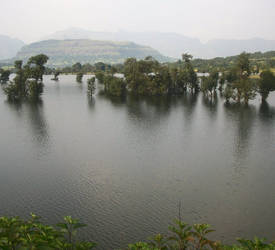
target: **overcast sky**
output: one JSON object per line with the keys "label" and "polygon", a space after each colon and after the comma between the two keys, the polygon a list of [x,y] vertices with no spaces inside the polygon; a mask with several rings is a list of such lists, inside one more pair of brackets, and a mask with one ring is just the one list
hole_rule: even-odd
{"label": "overcast sky", "polygon": [[32,42],[56,31],[66,29],[70,27],[77,27],[97,31],[115,31],[120,29],[130,31],[150,31],[175,32],[189,36],[198,38],[204,41],[217,38],[238,39],[257,37],[261,37],[267,39],[275,39],[275,0],[0,0],[0,7],[1,11],[0,20],[0,34],[7,35],[21,39],[26,42]]}

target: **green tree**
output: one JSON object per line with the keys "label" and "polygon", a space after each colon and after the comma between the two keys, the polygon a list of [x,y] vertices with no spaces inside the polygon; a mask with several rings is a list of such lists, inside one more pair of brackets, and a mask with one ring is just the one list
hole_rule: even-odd
{"label": "green tree", "polygon": [[43,76],[45,69],[45,64],[47,63],[48,57],[43,54],[39,54],[41,55],[34,56],[29,59],[27,64],[23,68],[23,62],[19,60],[14,62],[16,63],[14,65],[16,74],[15,78],[8,84],[4,91],[7,96],[9,100],[14,100],[31,99],[33,100],[39,98],[43,91]]}
{"label": "green tree", "polygon": [[96,88],[95,85],[95,77],[92,77],[88,79],[87,82],[87,91],[89,96],[92,96],[94,93]]}
{"label": "green tree", "polygon": [[123,96],[126,92],[126,84],[124,79],[123,78],[119,78],[108,74],[104,76],[104,89],[105,93],[111,96]]}
{"label": "green tree", "polygon": [[72,64],[72,69],[73,73],[76,73],[81,71],[82,70],[82,66],[81,63],[78,62],[76,63],[73,65]]}
{"label": "green tree", "polygon": [[234,81],[232,86],[236,89],[237,93],[237,102],[240,102],[242,99],[246,105],[249,101],[255,98],[256,94],[256,88],[255,81],[253,81],[250,77],[251,72],[249,58],[249,54],[248,54],[244,52],[238,56],[236,67],[236,80]]}
{"label": "green tree", "polygon": [[6,70],[0,69],[0,83],[7,83],[9,81],[9,77],[11,73],[11,72],[10,70]]}
{"label": "green tree", "polygon": [[209,93],[211,96],[211,98],[216,90],[218,83],[219,77],[219,73],[217,71],[213,71],[213,73],[212,71],[208,77],[204,76],[202,79],[201,90],[205,93]]}
{"label": "green tree", "polygon": [[79,83],[81,83],[83,78],[83,73],[82,72],[78,72],[76,76],[76,81]]}
{"label": "green tree", "polygon": [[112,76],[116,73],[117,73],[117,68],[114,66],[112,66],[110,70],[110,72]]}
{"label": "green tree", "polygon": [[95,73],[95,75],[96,79],[100,82],[98,83],[103,83],[104,79],[104,73],[100,71],[99,71]]}
{"label": "green tree", "polygon": [[143,67],[141,67],[137,60],[134,58],[129,58],[125,61],[124,66],[124,72],[127,84],[130,91],[135,94],[144,94],[146,93],[147,77],[144,73],[145,73]]}
{"label": "green tree", "polygon": [[234,93],[234,89],[232,88],[231,84],[227,84],[224,91],[224,97],[226,101],[226,103],[229,103],[229,101],[231,98],[235,99]]}
{"label": "green tree", "polygon": [[224,72],[222,72],[220,77],[219,80],[219,88],[218,88],[221,93],[223,92],[224,86],[226,79],[226,77]]}
{"label": "green tree", "polygon": [[186,63],[188,63],[192,60],[193,56],[187,53],[183,53],[182,56],[182,60]]}
{"label": "green tree", "polygon": [[29,70],[29,76],[30,78],[34,78],[37,81],[43,81],[43,75],[45,71],[45,65],[47,62],[49,58],[45,55],[44,54],[40,54],[29,58],[29,59],[26,66],[26,70]]}
{"label": "green tree", "polygon": [[259,92],[262,97],[262,102],[266,101],[266,100],[268,96],[271,91],[275,91],[275,77],[271,71],[267,70],[260,73],[260,79],[258,83],[259,85]]}

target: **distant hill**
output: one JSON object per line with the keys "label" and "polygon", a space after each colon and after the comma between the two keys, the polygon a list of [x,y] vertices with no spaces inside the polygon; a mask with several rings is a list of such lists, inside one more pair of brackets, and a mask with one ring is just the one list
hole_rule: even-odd
{"label": "distant hill", "polygon": [[0,35],[0,60],[5,59],[7,59],[15,56],[18,51],[24,46],[24,44],[21,40],[15,39],[9,37],[4,35]]}
{"label": "distant hill", "polygon": [[131,41],[140,44],[146,45],[158,50],[161,54],[179,59],[183,52],[187,52],[198,58],[209,58],[230,56],[239,54],[244,51],[250,52],[250,53],[258,51],[267,52],[265,51],[275,50],[275,40],[267,40],[259,38],[255,38],[243,40],[238,40],[230,39],[232,40],[221,39],[211,40],[206,43],[202,43],[199,39],[193,38],[176,33],[160,32],[129,32],[125,31],[111,32],[95,32],[78,28],[70,28],[65,30],[56,32],[44,38],[45,39],[86,39],[101,40],[124,41]]}
{"label": "distant hill", "polygon": [[267,40],[259,38],[251,38],[253,39],[239,40],[233,40],[235,39],[227,40],[223,39],[211,40],[205,44],[206,47],[208,51],[209,55],[215,55],[221,57],[225,57],[230,56],[237,55],[244,51],[251,53],[257,52],[258,51],[265,52],[273,50],[275,50],[275,40]]}
{"label": "distant hill", "polygon": [[[192,63],[195,68],[200,72],[208,72],[214,69],[219,69],[217,70],[224,71],[228,70],[233,67],[232,66],[236,65],[238,58],[237,54],[236,56],[224,57],[220,57],[209,59],[196,59],[192,60]],[[257,52],[251,53],[249,57],[251,66],[255,69],[258,68],[259,70],[270,69],[275,68],[275,51],[269,51],[267,52]]]}
{"label": "distant hill", "polygon": [[49,56],[50,59],[48,65],[60,67],[64,66],[71,65],[77,62],[84,63],[90,63],[92,64],[97,62],[114,63],[122,63],[126,58],[135,57],[139,59],[144,58],[147,56],[152,56],[160,61],[167,61],[170,59],[163,56],[157,51],[147,46],[143,46],[130,42],[123,42],[101,41],[85,39],[71,39],[69,40],[49,40],[33,43],[24,47],[17,53],[16,58],[17,59],[25,60],[30,57],[37,54],[43,53]]}
{"label": "distant hill", "polygon": [[199,39],[195,39],[174,33],[147,32],[129,32],[125,31],[111,32],[96,32],[78,28],[69,28],[69,29],[58,31],[50,35],[43,38],[43,40],[50,39],[56,39],[60,40],[69,39],[87,39],[100,40],[123,41],[131,41],[140,44],[149,46],[157,50],[162,54],[170,57],[179,58],[183,52],[192,52],[193,55],[200,55],[202,52],[202,45]]}

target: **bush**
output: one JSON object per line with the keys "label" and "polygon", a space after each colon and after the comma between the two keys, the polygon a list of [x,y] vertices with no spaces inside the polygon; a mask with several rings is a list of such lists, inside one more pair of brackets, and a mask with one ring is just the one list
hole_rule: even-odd
{"label": "bush", "polygon": [[[77,229],[87,226],[85,224],[79,223],[79,221],[69,216],[64,217],[64,222],[58,223],[55,227],[44,224],[41,223],[39,217],[31,213],[31,218],[28,220],[23,220],[18,217],[0,217],[0,249],[7,250],[27,250],[31,249],[52,250],[87,250],[95,248],[96,244],[97,243],[85,241],[77,241],[76,238]],[[176,220],[174,224],[169,227],[170,234],[166,236],[159,234],[149,239],[148,242],[138,242],[133,244],[129,244],[127,248],[129,250],[165,250],[172,249],[176,250],[195,249],[201,250],[206,249],[211,249],[216,250],[220,249],[229,250],[251,250],[255,249],[260,250],[275,250],[275,242],[271,243],[267,243],[265,239],[260,239],[256,237],[252,240],[242,239],[237,239],[238,244],[232,245],[224,245],[220,242],[209,239],[208,234],[214,231],[208,224],[198,224],[190,225],[185,223],[180,220]]]}
{"label": "bush", "polygon": [[97,245],[93,242],[79,242],[75,240],[75,236],[78,229],[86,225],[78,222],[78,220],[73,219],[69,216],[64,217],[64,222],[59,224],[55,227],[47,225],[41,223],[38,216],[31,214],[31,218],[28,220],[23,220],[18,217],[0,217],[0,249],[7,250],[13,250],[17,249],[21,250],[34,249],[43,249],[52,250],[56,249],[65,250],[85,250],[92,249]]}
{"label": "bush", "polygon": [[201,250],[206,249],[210,249],[217,250],[215,249],[234,250],[274,250],[275,248],[275,243],[268,244],[264,239],[260,239],[256,237],[254,240],[241,239],[237,239],[239,245],[223,245],[221,242],[210,240],[207,235],[215,230],[210,229],[210,225],[206,224],[195,224],[191,226],[177,219],[174,226],[169,227],[170,235],[166,236],[159,234],[152,238],[149,238],[149,242],[138,242],[134,244],[128,244],[128,250],[165,250],[172,249],[176,250],[195,249]]}

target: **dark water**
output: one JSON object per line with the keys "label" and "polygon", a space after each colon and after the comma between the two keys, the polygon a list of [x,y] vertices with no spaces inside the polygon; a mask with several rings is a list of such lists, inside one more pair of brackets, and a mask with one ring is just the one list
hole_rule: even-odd
{"label": "dark water", "polygon": [[212,102],[204,99],[202,95],[194,96],[188,95],[170,100],[166,98],[137,99],[129,97],[125,100],[113,100],[97,94],[90,102],[86,94],[86,84],[76,84],[73,76],[61,76],[59,83],[51,82],[48,75],[45,79],[45,91],[42,103],[34,105],[28,104],[16,105],[6,102],[2,90],[0,96],[0,215],[19,215],[25,217],[32,211],[40,215],[48,222],[55,223],[61,219],[63,215],[71,215],[78,218],[90,225],[81,236],[97,240],[101,249],[108,249],[123,247],[128,243],[145,239],[158,231],[166,234],[168,225],[178,214],[178,205],[181,200],[181,213],[184,220],[190,223],[200,222],[212,224],[217,230],[213,238],[230,242],[238,236],[248,237],[263,236],[271,240],[275,234],[275,94],[269,97],[269,106],[261,106],[258,97],[249,107],[225,106],[220,98]]}

